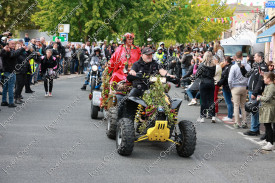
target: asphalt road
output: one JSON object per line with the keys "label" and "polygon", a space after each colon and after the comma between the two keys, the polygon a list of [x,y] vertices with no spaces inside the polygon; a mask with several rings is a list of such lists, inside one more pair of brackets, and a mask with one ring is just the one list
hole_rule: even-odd
{"label": "asphalt road", "polygon": [[[172,143],[141,142],[136,144],[132,156],[124,157],[116,153],[115,141],[108,139],[105,133],[106,124],[100,119],[91,121],[90,114],[90,102],[88,98],[89,91],[81,91],[80,89],[85,77],[79,77],[63,80],[58,79],[54,81],[53,97],[45,98],[42,83],[34,87],[35,94],[23,94],[26,104],[15,109],[1,107],[0,116],[0,183],[68,183],[113,182],[117,183],[136,182],[205,182],[218,183],[225,182],[229,183],[238,182],[266,182],[275,183],[274,166],[275,152],[260,152],[260,146],[250,139],[247,139],[237,132],[243,131],[228,128],[224,123],[220,122],[213,124],[208,121],[202,124],[196,122],[199,112],[199,106],[188,107],[186,100],[182,104],[178,119],[192,120],[195,124],[197,131],[197,144],[195,152],[190,158],[183,158],[178,156],[175,149],[171,147]],[[183,98],[182,89],[171,88],[170,96],[177,96]]]}

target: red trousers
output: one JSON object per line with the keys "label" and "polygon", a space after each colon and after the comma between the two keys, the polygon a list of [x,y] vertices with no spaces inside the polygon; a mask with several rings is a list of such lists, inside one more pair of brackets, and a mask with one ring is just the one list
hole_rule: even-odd
{"label": "red trousers", "polygon": [[218,111],[218,102],[219,104],[218,100],[218,96],[219,88],[221,88],[217,85],[215,85],[214,97],[215,107],[215,112],[217,115]]}

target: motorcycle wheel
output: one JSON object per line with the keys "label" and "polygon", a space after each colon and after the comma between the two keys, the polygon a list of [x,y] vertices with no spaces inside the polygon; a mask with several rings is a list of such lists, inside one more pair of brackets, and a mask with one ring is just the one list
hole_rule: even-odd
{"label": "motorcycle wheel", "polygon": [[194,126],[192,122],[191,121],[183,120],[184,121],[180,121],[178,125],[180,130],[181,134],[179,134],[179,143],[181,144],[176,146],[176,147],[178,155],[182,157],[188,157],[192,155],[194,153],[196,144],[196,131]]}
{"label": "motorcycle wheel", "polygon": [[95,78],[92,78],[91,81],[91,94],[95,88],[96,84],[96,82]]}
{"label": "motorcycle wheel", "polygon": [[123,118],[119,120],[117,127],[116,138],[116,142],[117,152],[121,155],[126,156],[131,154],[133,150],[134,146],[135,134],[134,123],[135,122],[127,118]]}
{"label": "motorcycle wheel", "polygon": [[107,126],[106,133],[108,138],[112,139],[116,139],[116,135],[117,123],[117,112],[116,107],[111,107],[108,111],[106,119],[107,121]]}
{"label": "motorcycle wheel", "polygon": [[93,101],[91,101],[91,118],[93,119],[97,119],[98,115],[99,107],[98,106],[94,106],[93,103]]}

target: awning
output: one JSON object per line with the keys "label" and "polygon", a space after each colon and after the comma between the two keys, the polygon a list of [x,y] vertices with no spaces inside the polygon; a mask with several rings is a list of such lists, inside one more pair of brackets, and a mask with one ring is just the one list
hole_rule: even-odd
{"label": "awning", "polygon": [[273,25],[273,26],[262,33],[257,37],[257,41],[255,42],[260,43],[271,42],[272,36],[275,32],[275,25]]}

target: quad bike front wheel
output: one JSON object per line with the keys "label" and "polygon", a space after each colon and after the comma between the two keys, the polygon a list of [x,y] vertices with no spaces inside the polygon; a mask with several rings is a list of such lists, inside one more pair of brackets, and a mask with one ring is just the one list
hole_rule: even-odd
{"label": "quad bike front wheel", "polygon": [[123,118],[118,121],[116,136],[116,142],[117,150],[120,155],[126,156],[131,154],[133,150],[134,146],[135,136],[134,121],[129,119],[130,118]]}
{"label": "quad bike front wheel", "polygon": [[176,147],[178,155],[184,157],[188,157],[192,155],[194,153],[196,144],[196,131],[194,126],[192,122],[191,121],[183,120],[184,121],[180,121],[178,125],[180,130],[179,139],[179,143],[181,144],[176,146]]}
{"label": "quad bike front wheel", "polygon": [[107,128],[106,133],[108,138],[112,139],[116,139],[116,135],[117,123],[117,111],[116,107],[111,107],[108,111],[106,119],[107,121]]}

